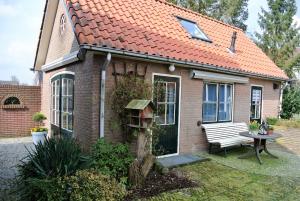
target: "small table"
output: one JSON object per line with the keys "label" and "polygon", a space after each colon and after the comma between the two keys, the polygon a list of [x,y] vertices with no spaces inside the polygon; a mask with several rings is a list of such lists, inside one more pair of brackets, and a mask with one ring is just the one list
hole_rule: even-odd
{"label": "small table", "polygon": [[263,151],[264,151],[268,154],[274,158],[279,158],[269,152],[266,146],[266,141],[271,139],[275,139],[281,137],[281,135],[276,133],[274,133],[270,135],[253,135],[248,132],[241,132],[240,135],[246,137],[253,138],[254,140],[254,152],[248,153],[243,155],[237,158],[243,159],[254,155],[255,154],[260,164],[262,164],[262,161],[260,157],[260,153]]}

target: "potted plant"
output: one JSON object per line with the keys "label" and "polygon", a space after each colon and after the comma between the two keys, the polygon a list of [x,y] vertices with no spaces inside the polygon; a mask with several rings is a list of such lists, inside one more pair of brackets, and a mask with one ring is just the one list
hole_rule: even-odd
{"label": "potted plant", "polygon": [[257,135],[259,131],[259,126],[260,126],[258,122],[256,121],[252,121],[249,126],[249,128],[250,134],[255,135]]}
{"label": "potted plant", "polygon": [[267,130],[267,134],[270,135],[272,135],[274,131],[274,127],[270,126],[269,126]]}
{"label": "potted plant", "polygon": [[37,123],[39,125],[31,130],[32,138],[33,138],[33,142],[34,144],[38,144],[39,142],[43,143],[47,136],[48,130],[47,128],[43,128],[42,125],[43,125],[43,121],[47,119],[45,115],[43,113],[39,112],[38,112],[33,115],[33,121]]}

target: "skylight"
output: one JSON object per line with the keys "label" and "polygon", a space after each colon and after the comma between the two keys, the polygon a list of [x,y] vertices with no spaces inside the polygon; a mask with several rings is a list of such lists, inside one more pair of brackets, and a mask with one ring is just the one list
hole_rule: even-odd
{"label": "skylight", "polygon": [[201,30],[197,24],[195,22],[178,17],[179,20],[181,24],[188,33],[194,38],[195,38],[209,42],[212,42]]}

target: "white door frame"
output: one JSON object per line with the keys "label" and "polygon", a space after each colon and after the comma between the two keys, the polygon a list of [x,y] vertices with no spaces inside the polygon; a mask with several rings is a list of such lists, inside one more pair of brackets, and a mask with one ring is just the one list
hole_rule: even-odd
{"label": "white door frame", "polygon": [[[181,80],[181,76],[177,75],[168,74],[156,73],[152,73],[152,84],[154,84],[154,78],[156,74],[156,76],[169,77],[178,78],[179,80],[179,91],[178,112],[178,131],[177,148],[177,153],[164,155],[160,156],[155,156],[158,158],[163,158],[172,156],[179,155],[180,137],[180,131],[181,109]],[[153,101],[153,96],[152,99]]]}

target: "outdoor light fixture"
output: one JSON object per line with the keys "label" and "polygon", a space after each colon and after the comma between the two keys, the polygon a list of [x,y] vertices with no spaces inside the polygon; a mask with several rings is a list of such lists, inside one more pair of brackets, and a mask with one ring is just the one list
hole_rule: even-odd
{"label": "outdoor light fixture", "polygon": [[176,71],[175,70],[175,65],[173,64],[172,63],[169,67],[169,71],[172,72]]}

